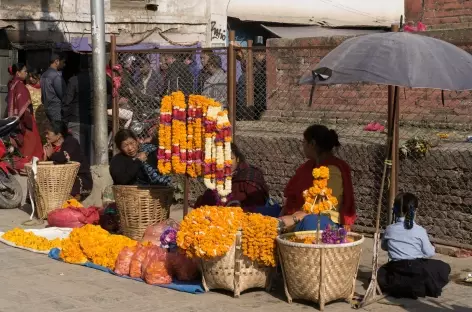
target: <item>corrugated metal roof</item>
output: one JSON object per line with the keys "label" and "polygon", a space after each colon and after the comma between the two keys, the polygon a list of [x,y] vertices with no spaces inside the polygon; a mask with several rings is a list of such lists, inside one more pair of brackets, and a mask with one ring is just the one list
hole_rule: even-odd
{"label": "corrugated metal roof", "polygon": [[267,30],[280,38],[295,39],[299,38],[316,37],[346,36],[355,36],[369,34],[374,33],[385,32],[382,30],[360,29],[349,29],[329,28],[317,26],[291,26],[285,27],[275,26],[271,26],[261,25]]}

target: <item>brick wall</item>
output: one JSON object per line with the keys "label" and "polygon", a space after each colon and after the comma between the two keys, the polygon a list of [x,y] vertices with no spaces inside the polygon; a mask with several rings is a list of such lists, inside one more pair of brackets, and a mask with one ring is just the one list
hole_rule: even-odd
{"label": "brick wall", "polygon": [[420,21],[427,25],[429,29],[451,29],[472,28],[472,0],[405,0],[405,20],[415,22]]}
{"label": "brick wall", "polygon": [[[385,120],[387,111],[387,87],[367,85],[363,86],[317,86],[312,106],[308,107],[311,86],[299,86],[298,82],[301,76],[310,72],[323,57],[347,38],[343,37],[333,37],[329,38],[308,38],[291,40],[283,39],[268,39],[267,62],[267,111],[263,117],[267,120],[274,120],[282,118],[292,118],[300,120],[319,117],[338,120],[348,119],[369,120]],[[472,92],[444,92],[445,99],[443,104],[440,91],[416,89],[403,89],[401,93],[401,119],[407,121],[435,122],[456,124],[470,122],[472,114]],[[453,35],[448,32],[427,33],[452,42],[464,42],[464,38],[458,37],[457,33]],[[461,47],[470,51],[469,45],[463,43]],[[468,33],[461,36],[472,35]],[[298,47],[310,47],[305,49]]]}
{"label": "brick wall", "polygon": [[[420,205],[417,221],[428,230],[429,234],[436,238],[451,242],[457,242],[472,245],[472,171],[472,150],[458,149],[450,150],[446,147],[433,150],[423,161],[407,160],[401,161],[399,189],[415,193],[419,197]],[[299,165],[303,163],[304,159],[301,148],[301,132],[298,137],[277,132],[270,135],[266,133],[262,135],[258,131],[246,132],[237,136],[236,141],[250,162],[263,170],[271,191],[272,196],[282,200],[284,187]],[[375,226],[375,213],[379,194],[385,149],[384,144],[360,142],[344,137],[338,155],[351,164],[358,218],[355,225],[363,226],[371,228]],[[383,223],[385,226],[386,206],[384,201]]]}

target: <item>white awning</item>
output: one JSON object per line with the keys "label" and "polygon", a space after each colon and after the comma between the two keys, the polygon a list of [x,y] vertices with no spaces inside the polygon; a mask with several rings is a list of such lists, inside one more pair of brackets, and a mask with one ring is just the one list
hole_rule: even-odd
{"label": "white awning", "polygon": [[281,38],[292,39],[314,37],[320,37],[343,36],[355,36],[383,32],[383,30],[359,29],[349,29],[329,28],[317,26],[304,26],[280,27],[261,25],[263,27],[276,36]]}
{"label": "white awning", "polygon": [[256,21],[269,23],[278,23],[325,26],[333,27],[354,26],[365,26],[388,27],[392,24],[400,22],[400,18],[404,13],[404,0],[293,0],[289,1],[285,0],[230,0],[227,13],[228,17],[237,18],[244,21]]}

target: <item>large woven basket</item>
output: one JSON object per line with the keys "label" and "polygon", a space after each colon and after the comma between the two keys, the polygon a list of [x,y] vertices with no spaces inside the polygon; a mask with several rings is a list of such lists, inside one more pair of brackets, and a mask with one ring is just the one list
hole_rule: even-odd
{"label": "large woven basket", "polygon": [[168,219],[170,214],[170,210],[173,200],[173,189],[169,187],[159,186],[113,186],[113,191],[116,204],[120,217],[121,228],[124,235],[136,240],[140,240],[148,226]]}
{"label": "large woven basket", "polygon": [[225,256],[212,260],[202,260],[202,281],[205,291],[213,289],[222,289],[232,291],[237,299],[242,291],[255,288],[261,288],[270,289],[274,270],[273,268],[262,266],[243,255],[241,244],[243,234],[239,231],[236,236],[235,244],[230,249]]}
{"label": "large woven basket", "polygon": [[66,164],[55,164],[49,161],[45,162],[37,162],[37,169],[36,180],[34,177],[31,164],[25,165],[28,177],[28,182],[30,186],[30,191],[32,191],[39,220],[40,219],[46,219],[49,212],[61,207],[63,203],[71,198],[71,193],[80,165],[78,162],[70,162]]}
{"label": "large woven basket", "polygon": [[278,250],[284,278],[285,291],[289,304],[294,299],[301,299],[319,303],[320,310],[323,310],[326,303],[336,300],[342,299],[351,300],[354,293],[355,285],[364,236],[354,233],[347,234],[357,240],[351,243],[331,245],[329,244],[307,244],[291,242],[285,239],[293,235],[301,238],[316,235],[316,231],[307,231],[284,234],[277,237]]}

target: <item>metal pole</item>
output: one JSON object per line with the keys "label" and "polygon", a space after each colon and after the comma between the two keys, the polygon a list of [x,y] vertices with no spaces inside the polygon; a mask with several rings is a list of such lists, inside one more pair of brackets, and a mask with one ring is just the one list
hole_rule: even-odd
{"label": "metal pole", "polygon": [[235,43],[235,31],[230,31],[229,38],[229,43],[227,55],[227,70],[228,68],[227,75],[227,81],[228,83],[227,90],[229,117],[233,131],[232,132],[234,137],[236,127],[235,122],[236,118],[236,58],[234,45]]}
{"label": "metal pole", "polygon": [[255,105],[254,100],[254,73],[253,66],[254,68],[253,47],[253,40],[248,40],[247,43],[247,58],[245,59],[246,65],[245,63],[246,69],[246,106],[253,106]]}
{"label": "metal pole", "polygon": [[[113,96],[112,102],[113,100],[112,115],[112,132],[113,138],[114,138],[119,129],[119,108],[118,103],[119,97]],[[115,72],[113,69],[116,64],[116,37],[115,35],[111,35],[111,48],[110,52],[111,56],[112,78],[112,81],[115,77]],[[118,154],[118,149],[114,142],[113,144],[114,150],[114,155]]]}
{"label": "metal pole", "polygon": [[93,78],[93,83],[94,97],[93,101],[94,109],[94,117],[95,161],[97,165],[108,165],[108,150],[107,109],[106,70],[105,30],[104,7],[104,0],[91,0],[91,17],[92,39]]}

